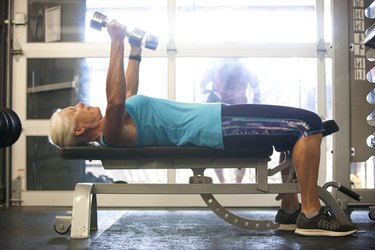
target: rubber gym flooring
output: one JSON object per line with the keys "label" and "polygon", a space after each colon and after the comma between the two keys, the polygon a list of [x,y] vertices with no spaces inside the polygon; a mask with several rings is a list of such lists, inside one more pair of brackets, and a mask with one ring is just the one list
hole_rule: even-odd
{"label": "rubber gym flooring", "polygon": [[[207,249],[335,249],[375,249],[375,222],[368,217],[368,209],[361,208],[353,210],[351,217],[354,224],[358,226],[360,230],[354,235],[347,237],[307,237],[299,236],[291,232],[273,230],[261,231],[254,231],[238,228],[227,223],[215,215],[212,211],[205,209],[137,209],[133,208],[115,209],[106,209],[100,208],[98,212],[98,230],[91,232],[90,239],[70,239],[69,233],[62,235],[56,233],[53,228],[55,215],[65,215],[70,208],[42,207],[11,207],[9,208],[0,208],[0,249],[85,249]],[[231,210],[250,219],[269,219],[273,220],[277,210],[276,208],[256,209],[252,208],[248,210],[243,209]]]}

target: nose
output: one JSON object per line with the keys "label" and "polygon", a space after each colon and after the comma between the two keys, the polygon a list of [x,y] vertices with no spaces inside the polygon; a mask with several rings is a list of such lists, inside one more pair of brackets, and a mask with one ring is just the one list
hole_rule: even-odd
{"label": "nose", "polygon": [[80,102],[74,107],[79,108],[83,108],[84,106],[82,102]]}

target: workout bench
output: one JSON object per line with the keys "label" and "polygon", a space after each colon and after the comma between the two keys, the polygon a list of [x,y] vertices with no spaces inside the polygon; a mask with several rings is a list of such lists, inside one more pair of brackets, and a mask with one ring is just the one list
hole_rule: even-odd
{"label": "workout bench", "polygon": [[[251,220],[234,214],[222,206],[215,198],[213,194],[264,194],[299,193],[299,184],[294,182],[294,168],[290,173],[285,183],[275,184],[268,183],[268,177],[273,175],[292,165],[290,150],[285,152],[285,160],[277,166],[271,169],[268,168],[268,163],[273,152],[273,147],[267,147],[230,150],[220,150],[198,147],[156,147],[134,148],[121,148],[88,146],[86,147],[68,147],[60,149],[60,156],[65,159],[101,160],[104,169],[192,169],[193,175],[189,180],[189,184],[138,184],[116,183],[78,183],[75,188],[72,212],[71,216],[56,216],[54,227],[57,233],[66,234],[71,228],[71,238],[88,238],[92,229],[97,229],[97,209],[96,194],[200,194],[207,205],[214,213],[227,222],[236,226],[248,229],[257,230],[276,229],[280,226],[269,220]],[[206,168],[256,168],[256,182],[252,184],[213,184],[211,178],[203,175]],[[335,187],[349,195],[353,196],[353,192],[337,183],[331,182],[322,187],[318,187],[320,198],[331,210],[338,220],[344,223],[350,223],[349,219],[336,200],[325,188],[331,186]],[[329,121],[331,123],[325,123],[326,135],[337,131],[338,127],[334,121]],[[336,127],[332,128],[332,122]]]}

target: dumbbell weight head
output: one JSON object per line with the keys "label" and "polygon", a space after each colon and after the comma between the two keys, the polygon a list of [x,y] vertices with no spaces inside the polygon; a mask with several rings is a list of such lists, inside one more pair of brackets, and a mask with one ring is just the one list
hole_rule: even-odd
{"label": "dumbbell weight head", "polygon": [[146,34],[146,32],[140,29],[136,28],[129,33],[128,34],[128,40],[131,45],[138,48],[144,48],[142,47],[149,49],[154,50],[157,48],[158,42],[158,37],[154,36],[155,35]]}
{"label": "dumbbell weight head", "polygon": [[140,29],[135,28],[132,32],[127,35],[129,35],[128,40],[131,45],[138,48],[145,47],[145,48],[154,50],[157,48],[158,42],[158,37],[148,34],[146,34],[146,32]]}
{"label": "dumbbell weight head", "polygon": [[108,17],[99,12],[95,12],[90,22],[90,27],[96,30],[101,31],[101,29],[106,27],[108,22]]}
{"label": "dumbbell weight head", "polygon": [[[144,48],[142,47],[149,49],[154,50],[157,48],[158,44],[158,37],[154,36],[155,35],[146,34],[146,32],[140,29],[136,28],[127,34],[129,43],[130,44],[135,47],[140,48]],[[95,12],[90,22],[90,27],[96,30],[101,31],[101,29],[106,27],[108,22],[108,17],[105,15],[99,12]]]}
{"label": "dumbbell weight head", "polygon": [[16,142],[21,134],[22,128],[21,122],[17,114],[13,111],[9,109],[5,108],[0,108],[0,147],[5,147],[10,146]]}
{"label": "dumbbell weight head", "polygon": [[156,50],[156,49],[158,45],[158,37],[148,34],[150,35],[147,35],[145,40],[144,47],[148,49],[155,50]]}
{"label": "dumbbell weight head", "polygon": [[129,45],[130,44],[135,47],[139,48],[143,46],[144,41],[143,41],[145,37],[146,33],[146,32],[140,29],[135,28],[132,32],[128,34],[129,38],[128,36]]}

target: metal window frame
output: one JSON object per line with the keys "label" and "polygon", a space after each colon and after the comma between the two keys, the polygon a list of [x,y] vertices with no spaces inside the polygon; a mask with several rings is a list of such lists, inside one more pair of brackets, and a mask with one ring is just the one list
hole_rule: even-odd
{"label": "metal window frame", "polygon": [[[26,169],[26,136],[47,136],[48,120],[26,120],[26,102],[27,86],[26,82],[27,58],[105,58],[109,55],[108,44],[60,43],[27,43],[27,26],[15,26],[14,31],[14,42],[18,44],[22,50],[23,56],[13,58],[13,91],[12,96],[15,101],[13,107],[21,118],[24,127],[23,132],[18,142],[13,146],[12,157],[12,179],[18,178],[19,170]],[[172,45],[174,40],[175,0],[168,0],[169,35],[171,40],[165,44],[160,44],[158,50],[154,52],[144,51],[144,57],[161,57],[168,58],[168,99],[175,99],[175,78],[176,58],[181,57],[286,57],[300,57],[317,58],[319,74],[318,78],[319,94],[324,93],[325,74],[319,70],[325,70],[324,61],[318,60],[317,55],[318,41],[323,39],[323,47],[329,48],[330,44],[324,42],[322,22],[318,22],[318,38],[316,43],[306,44],[235,44],[207,44],[203,45],[178,43],[178,53],[174,53]],[[22,195],[23,205],[70,205],[72,201],[73,191],[61,191],[57,192],[45,191],[23,191]],[[180,197],[168,196],[168,198],[161,196],[153,196],[151,197],[138,198],[131,197],[135,204],[149,206],[156,206],[160,205],[167,206],[202,206],[201,200],[197,197]],[[241,206],[273,206],[278,205],[273,196],[266,195],[262,196],[250,196],[243,197],[222,197],[224,203]],[[27,13],[27,0],[14,0],[14,13],[19,12]],[[124,202],[119,199],[109,196],[102,199],[102,205],[124,206]],[[319,112],[325,117],[325,98],[318,96]],[[175,170],[169,170],[167,180],[171,183],[175,183]],[[325,182],[325,165],[322,161],[321,175],[319,176],[320,182]],[[324,10],[324,0],[316,0],[318,12]],[[331,51],[327,50],[325,56],[331,57]],[[317,15],[322,17],[322,12]]]}

